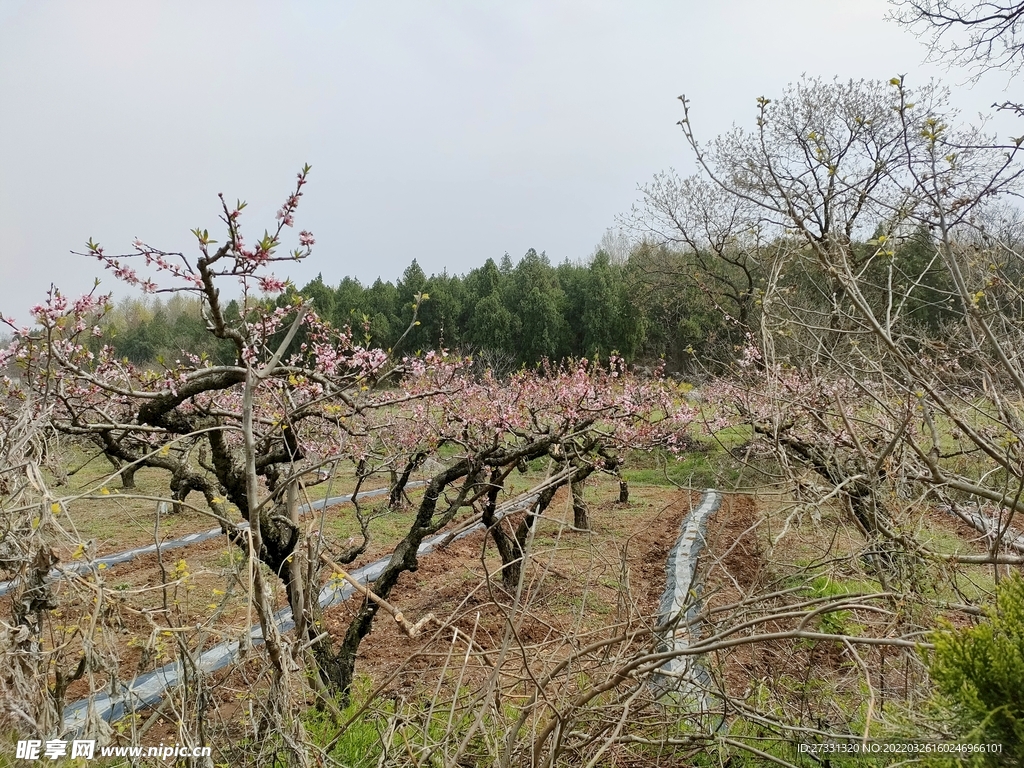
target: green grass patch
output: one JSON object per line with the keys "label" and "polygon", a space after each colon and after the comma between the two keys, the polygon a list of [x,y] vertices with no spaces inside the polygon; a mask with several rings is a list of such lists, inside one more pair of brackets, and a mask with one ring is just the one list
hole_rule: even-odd
{"label": "green grass patch", "polygon": [[676,486],[701,488],[722,486],[723,468],[718,460],[722,457],[721,453],[708,451],[684,454],[678,457],[660,452],[652,452],[649,458],[627,463],[624,475],[631,485],[642,485],[664,487]]}

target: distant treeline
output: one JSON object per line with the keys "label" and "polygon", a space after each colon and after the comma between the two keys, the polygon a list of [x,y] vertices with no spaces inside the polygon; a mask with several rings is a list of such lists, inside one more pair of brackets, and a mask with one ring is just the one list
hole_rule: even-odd
{"label": "distant treeline", "polygon": [[[367,286],[348,276],[332,287],[319,277],[294,292],[311,299],[317,312],[338,327],[350,326],[358,342],[392,350],[411,324],[417,295],[427,297],[419,305],[417,321],[395,352],[410,353],[441,347],[480,357],[497,368],[512,369],[547,359],[620,355],[632,362],[668,359],[674,368],[684,367],[691,352],[705,352],[730,336],[720,311],[691,281],[680,280],[681,275],[651,271],[651,261],[640,250],[618,264],[601,250],[586,264],[566,262],[553,266],[546,256],[531,250],[516,264],[507,255],[498,263],[491,259],[465,275],[437,274],[427,276],[415,259],[395,282],[379,279]],[[168,300],[137,298],[124,300],[104,319],[117,352],[135,363],[172,362],[186,351],[229,363],[232,349],[208,334],[198,301],[180,294]],[[233,302],[227,310],[237,316],[239,306]]]}
{"label": "distant treeline", "polygon": [[[626,258],[614,259],[600,250],[586,263],[551,264],[546,256],[531,250],[516,264],[507,255],[498,262],[491,259],[464,275],[426,274],[414,259],[395,283],[378,279],[369,287],[348,276],[332,287],[320,277],[290,292],[312,299],[318,313],[339,327],[350,326],[357,342],[406,354],[440,347],[472,355],[498,370],[510,370],[540,361],[619,354],[629,362],[652,365],[664,360],[669,371],[719,367],[735,359],[748,333],[758,333],[766,253],[776,246],[704,253],[641,243]],[[137,363],[173,362],[185,351],[208,355],[218,362],[232,362],[231,348],[208,334],[198,301],[178,294],[167,301],[131,298],[118,305],[105,320],[118,353]],[[904,239],[891,261],[867,258],[877,251],[877,242],[853,247],[863,253],[878,290],[875,301],[886,302],[885,286],[892,283],[891,264],[898,263],[901,273],[913,274],[934,257],[933,244],[925,232]],[[934,332],[948,314],[960,310],[949,301],[950,290],[931,281],[926,265],[904,310]],[[795,272],[785,278],[788,292],[804,296],[792,305],[817,308],[826,324],[832,303],[843,298],[827,287],[830,281],[810,262],[791,264]],[[422,296],[416,326],[398,343],[412,321],[416,296]],[[238,316],[236,302],[228,310]]]}

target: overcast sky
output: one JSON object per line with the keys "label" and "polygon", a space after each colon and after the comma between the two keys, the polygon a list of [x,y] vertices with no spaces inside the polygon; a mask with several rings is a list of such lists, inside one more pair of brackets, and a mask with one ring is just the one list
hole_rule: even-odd
{"label": "overcast sky", "polygon": [[217,192],[251,203],[244,219],[251,241],[263,232],[305,161],[314,166],[295,228],[312,230],[318,242],[310,261],[281,271],[301,285],[321,271],[326,281],[396,279],[414,257],[426,272],[463,272],[508,252],[516,260],[531,246],[557,262],[587,258],[605,231],[637,198],[637,187],[662,169],[694,170],[679,128],[681,93],[690,97],[696,130],[708,139],[736,124],[753,126],[756,97],[778,95],[802,74],[885,79],[905,72],[911,85],[937,75],[954,88],[955,102],[970,117],[1007,96],[1005,78],[992,76],[970,89],[963,74],[921,65],[927,52],[913,36],[885,19],[885,0],[754,0],[435,2],[213,2],[0,0],[0,312],[24,319],[52,281],[70,295],[88,290],[100,265],[70,254],[92,236],[112,252],[128,252],[135,236],[163,249],[192,251],[191,227],[217,228]]}

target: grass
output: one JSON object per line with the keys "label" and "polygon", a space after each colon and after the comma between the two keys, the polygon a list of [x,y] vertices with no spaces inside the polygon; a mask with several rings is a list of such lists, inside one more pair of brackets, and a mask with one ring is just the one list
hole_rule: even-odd
{"label": "grass", "polygon": [[[57,478],[47,477],[52,491],[73,508],[74,523],[82,540],[95,540],[98,553],[102,554],[152,543],[157,503],[156,499],[169,499],[169,474],[161,469],[141,468],[135,474],[136,489],[122,489],[119,478],[112,477],[112,467],[93,452],[72,446],[65,449],[67,453],[66,464],[77,470],[63,486],[57,485]],[[200,493],[194,492],[188,496],[187,505],[181,511],[162,515],[160,519],[160,536],[166,539],[217,526],[217,521]],[[300,496],[300,503],[350,493],[355,483],[354,468],[340,463],[330,481],[308,485]],[[389,479],[382,476],[377,484],[367,483],[367,488],[387,486]]]}
{"label": "grass", "polygon": [[717,445],[704,445],[702,450],[675,455],[665,451],[635,452],[628,455],[623,475],[630,484],[663,487],[705,488],[712,487],[724,490],[735,489],[741,477],[740,468],[733,456]]}
{"label": "grass", "polygon": [[[334,715],[325,709],[308,709],[302,717],[303,724],[313,743],[325,747],[335,743],[327,754],[348,768],[366,768],[377,765],[382,751],[382,738],[386,716],[393,715],[393,706],[380,701],[377,707],[364,716],[355,718],[342,732]],[[373,681],[362,674],[356,678],[352,702],[341,710],[341,723],[347,722],[356,714],[372,691]]]}

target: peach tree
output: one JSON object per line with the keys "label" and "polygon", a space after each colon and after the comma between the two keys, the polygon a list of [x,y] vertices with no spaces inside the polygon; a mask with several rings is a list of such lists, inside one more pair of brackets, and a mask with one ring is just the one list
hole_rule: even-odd
{"label": "peach tree", "polygon": [[[185,293],[200,299],[208,333],[233,348],[232,363],[216,364],[204,355],[185,354],[158,367],[137,366],[115,356],[101,320],[112,298],[94,291],[72,302],[55,287],[33,310],[35,325],[21,329],[8,319],[15,338],[0,360],[18,375],[4,384],[11,395],[33,403],[55,433],[90,442],[125,471],[147,468],[162,471],[173,501],[183,505],[195,493],[233,542],[280,581],[295,619],[295,636],[285,636],[274,622],[274,589],[261,568],[251,569],[253,598],[278,683],[303,663],[317,668],[318,687],[346,697],[351,686],[357,647],[403,572],[416,569],[418,546],[464,513],[478,514],[489,528],[503,559],[506,586],[518,580],[527,532],[560,488],[601,469],[616,470],[620,451],[658,446],[679,448],[694,414],[663,381],[634,377],[619,360],[549,365],[501,379],[444,350],[406,357],[367,346],[348,328],[335,328],[272,271],[276,264],[309,257],[315,238],[301,230],[291,251],[282,251],[307,182],[308,165],[278,212],[276,226],[250,245],[240,226],[245,204],[220,201],[223,241],[214,240],[207,229],[195,229],[196,254],[166,252],[137,239],[130,254],[112,255],[91,239],[83,255],[98,260],[118,281],[150,293]],[[376,475],[390,479],[392,505],[400,503],[410,476],[419,469],[427,472],[426,488],[400,541],[389,543],[391,558],[341,639],[324,632],[317,596],[324,579],[324,562],[353,562],[370,544],[369,516],[356,504],[361,534],[344,546],[302,529],[296,503],[303,487],[332,478],[331,468],[346,463],[355,468],[355,492]],[[512,472],[540,459],[546,462],[548,473],[516,527],[494,514]],[[234,286],[238,302],[226,302],[221,290]],[[410,329],[415,325],[421,294],[411,308]]]}

